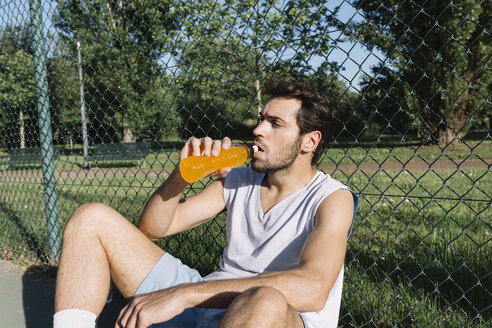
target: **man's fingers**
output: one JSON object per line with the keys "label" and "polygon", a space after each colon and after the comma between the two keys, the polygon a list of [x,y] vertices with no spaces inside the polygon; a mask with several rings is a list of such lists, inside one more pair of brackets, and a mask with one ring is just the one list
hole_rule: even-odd
{"label": "man's fingers", "polygon": [[208,156],[210,156],[211,152],[212,144],[213,146],[214,142],[210,137],[206,137],[202,139],[203,149],[203,155]]}
{"label": "man's fingers", "polygon": [[199,156],[203,155],[208,156],[219,156],[221,148],[225,150],[229,148],[232,143],[229,137],[225,137],[221,140],[213,140],[209,137],[205,137],[199,139],[195,137],[190,137],[183,148],[181,152],[181,159],[191,156]]}
{"label": "man's fingers", "polygon": [[116,327],[119,328],[132,328],[136,327],[136,315],[137,317],[139,310],[144,306],[135,298],[134,297],[130,303],[129,303],[121,310],[118,318]]}
{"label": "man's fingers", "polygon": [[141,309],[135,317],[136,320],[135,325],[136,328],[146,328],[151,325],[149,322],[147,317],[148,315],[145,309]]}
{"label": "man's fingers", "polygon": [[232,143],[231,139],[228,137],[224,137],[222,140],[222,148],[226,150],[226,149],[230,148],[230,147]]}
{"label": "man's fingers", "polygon": [[230,139],[231,138],[225,137],[221,140],[216,140],[213,142],[212,155],[215,156],[219,156],[220,150],[222,149],[226,150],[230,147],[232,143]]}
{"label": "man's fingers", "polygon": [[116,322],[115,328],[124,328],[126,324],[127,318],[126,319],[128,310],[129,312],[129,307],[131,303],[130,303],[123,307],[123,308],[120,312]]}
{"label": "man's fingers", "polygon": [[131,313],[128,317],[126,322],[124,328],[133,328],[137,327],[137,322],[139,314],[139,312],[141,308],[137,305],[136,305],[132,307],[132,311]]}
{"label": "man's fingers", "polygon": [[220,152],[221,148],[222,150],[222,145],[221,141],[217,140],[213,141],[213,142],[211,154],[216,157],[219,156]]}
{"label": "man's fingers", "polygon": [[193,137],[191,138],[190,139],[191,151],[191,155],[194,156],[200,156],[201,154],[201,147],[202,143],[201,139],[198,139]]}

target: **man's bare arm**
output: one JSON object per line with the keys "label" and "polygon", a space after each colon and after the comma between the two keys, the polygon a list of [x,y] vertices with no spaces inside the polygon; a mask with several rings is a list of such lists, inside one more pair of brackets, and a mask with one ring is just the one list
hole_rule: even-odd
{"label": "man's bare arm", "polygon": [[[154,240],[186,230],[198,225],[214,217],[224,209],[225,205],[222,192],[224,183],[220,180],[213,183],[200,193],[186,199],[181,198],[188,184],[182,177],[178,165],[166,181],[161,185],[151,197],[145,207],[140,218],[139,227],[148,237]],[[217,156],[221,148],[228,149],[231,143],[229,138],[225,138],[221,141],[215,140],[208,138],[197,139],[192,137],[187,141],[180,154],[180,160],[189,156],[194,155]],[[229,170],[227,169],[217,173],[220,176],[225,176]]]}

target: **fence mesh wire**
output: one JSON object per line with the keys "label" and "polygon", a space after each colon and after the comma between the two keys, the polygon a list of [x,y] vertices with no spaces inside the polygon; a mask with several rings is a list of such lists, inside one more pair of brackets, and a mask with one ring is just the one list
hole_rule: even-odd
{"label": "fence mesh wire", "polygon": [[[135,223],[148,197],[175,167],[183,142],[190,136],[232,137],[235,141],[248,141],[265,97],[261,88],[268,77],[287,77],[308,79],[332,96],[338,113],[338,125],[332,145],[326,152],[318,167],[352,188],[360,196],[360,206],[348,247],[340,326],[377,327],[413,326],[478,327],[491,326],[492,272],[491,222],[492,178],[491,104],[490,33],[491,1],[472,0],[450,1],[279,0],[173,1],[82,0],[76,1],[0,0],[0,257],[28,265],[56,263],[62,228],[73,211],[83,203],[95,201],[109,204]],[[157,243],[203,273],[216,269],[225,241],[223,215],[208,224]],[[210,180],[192,184],[187,195],[201,190]]]}

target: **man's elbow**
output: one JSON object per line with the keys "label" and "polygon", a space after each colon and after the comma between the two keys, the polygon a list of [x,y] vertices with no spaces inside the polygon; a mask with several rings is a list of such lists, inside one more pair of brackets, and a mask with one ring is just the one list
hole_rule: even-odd
{"label": "man's elbow", "polygon": [[142,219],[140,219],[137,226],[140,231],[147,237],[151,240],[154,241],[159,239],[161,238],[155,235],[154,235],[144,222]]}
{"label": "man's elbow", "polygon": [[137,223],[137,228],[146,235],[148,236],[148,232],[145,226],[144,220],[143,220],[141,216]]}
{"label": "man's elbow", "polygon": [[327,300],[328,297],[323,293],[319,292],[317,293],[316,293],[312,300],[312,305],[311,303],[312,311],[310,312],[316,312],[320,311],[325,307]]}
{"label": "man's elbow", "polygon": [[307,312],[317,312],[322,310],[325,306],[329,295],[329,291],[324,283],[318,281],[311,284],[310,292],[305,295],[309,297],[306,303]]}

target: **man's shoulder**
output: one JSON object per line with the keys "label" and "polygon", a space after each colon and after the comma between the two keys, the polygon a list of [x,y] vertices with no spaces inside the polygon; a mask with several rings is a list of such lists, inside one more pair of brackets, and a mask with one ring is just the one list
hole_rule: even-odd
{"label": "man's shoulder", "polygon": [[347,189],[347,188],[344,184],[337,180],[333,178],[328,174],[322,171],[318,170],[311,184],[321,187],[333,189],[332,188],[338,189],[342,188]]}
{"label": "man's shoulder", "polygon": [[333,178],[328,174],[321,171],[317,171],[317,173],[306,190],[307,194],[314,195],[313,198],[323,200],[334,192],[340,190],[347,190],[353,194],[349,187],[337,180]]}

